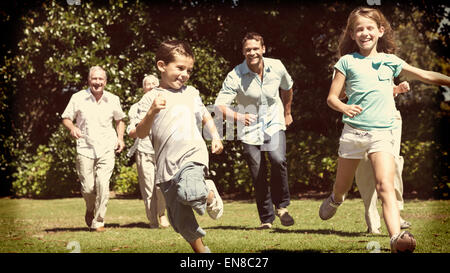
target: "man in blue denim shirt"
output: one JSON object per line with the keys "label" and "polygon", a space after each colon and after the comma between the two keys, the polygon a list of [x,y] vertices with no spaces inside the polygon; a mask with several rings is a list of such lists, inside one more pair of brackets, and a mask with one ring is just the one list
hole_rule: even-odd
{"label": "man in blue denim shirt", "polygon": [[[290,203],[286,155],[286,141],[285,130],[292,122],[291,109],[293,80],[280,60],[268,58],[264,58],[265,49],[263,37],[257,33],[249,32],[243,39],[242,44],[245,61],[237,66],[228,74],[216,99],[215,104],[227,120],[237,121],[238,130],[238,138],[243,144],[244,156],[250,169],[256,193],[256,201],[261,224],[260,228],[270,228],[275,218],[274,204],[276,208],[276,215],[280,217],[281,223],[286,226],[294,225],[294,219],[288,214],[287,207]],[[271,177],[270,188],[267,182],[267,173],[265,157],[267,151],[271,165]],[[235,98],[238,106],[233,110],[229,107]]]}

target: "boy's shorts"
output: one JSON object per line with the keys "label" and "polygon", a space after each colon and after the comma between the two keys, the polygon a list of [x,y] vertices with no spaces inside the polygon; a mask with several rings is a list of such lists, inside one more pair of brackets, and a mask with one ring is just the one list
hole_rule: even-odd
{"label": "boy's shorts", "polygon": [[394,135],[393,130],[376,130],[368,131],[360,129],[355,128],[345,123],[340,139],[339,152],[338,150],[339,157],[350,159],[363,159],[366,152],[369,154],[376,152],[386,152],[391,154],[395,157],[394,147],[395,139]]}
{"label": "boy's shorts", "polygon": [[189,162],[183,166],[174,176],[170,181],[161,183],[159,185],[164,195],[168,212],[169,221],[176,232],[180,233],[186,241],[190,243],[201,237],[205,236],[206,232],[198,225],[193,210],[195,210],[198,214],[203,215],[206,210],[206,200],[208,192],[204,178],[204,174],[205,166],[194,162]]}

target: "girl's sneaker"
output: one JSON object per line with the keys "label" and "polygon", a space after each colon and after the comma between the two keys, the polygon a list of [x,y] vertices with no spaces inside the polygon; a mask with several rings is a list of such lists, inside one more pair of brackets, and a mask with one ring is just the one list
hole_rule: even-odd
{"label": "girl's sneaker", "polygon": [[402,232],[396,236],[395,235],[391,238],[390,242],[391,252],[394,253],[412,253],[415,249],[416,245],[416,241],[413,235],[408,231],[404,231]]}
{"label": "girl's sneaker", "polygon": [[331,194],[328,198],[324,200],[320,207],[319,211],[319,215],[322,220],[327,220],[331,218],[335,215],[336,212],[338,207],[342,204],[342,202],[340,203],[334,202],[332,195],[334,194]]}

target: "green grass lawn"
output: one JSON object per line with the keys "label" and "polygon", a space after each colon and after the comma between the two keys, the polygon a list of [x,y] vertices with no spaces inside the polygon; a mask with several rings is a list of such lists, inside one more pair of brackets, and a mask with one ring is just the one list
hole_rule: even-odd
{"label": "green grass lawn", "polygon": [[[184,239],[171,228],[165,229],[148,229],[142,199],[109,199],[106,223],[107,231],[103,233],[89,232],[84,222],[85,205],[82,198],[43,200],[17,199],[2,198],[0,202],[0,253],[66,253],[76,249],[83,253],[192,253],[191,249]],[[296,222],[293,226],[283,227],[277,218],[271,230],[256,230],[259,223],[255,203],[251,201],[225,201],[225,212],[221,219],[214,221],[206,215],[196,217],[207,233],[204,242],[215,253],[263,253],[267,252],[346,253],[368,253],[378,247],[381,253],[389,253],[389,239],[383,223],[383,235],[367,235],[364,217],[364,209],[361,199],[348,199],[339,209],[336,215],[328,221],[321,221],[317,213],[322,200],[292,200],[289,210]],[[410,200],[405,202],[405,209],[402,213],[403,217],[412,223],[411,231],[417,240],[416,253],[450,253],[450,226],[449,222],[450,210],[450,201],[435,200],[431,201]],[[374,245],[368,250],[367,245]]]}

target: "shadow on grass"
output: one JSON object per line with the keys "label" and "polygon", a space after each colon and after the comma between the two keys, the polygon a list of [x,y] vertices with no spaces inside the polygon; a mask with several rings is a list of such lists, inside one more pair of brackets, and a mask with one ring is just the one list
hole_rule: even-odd
{"label": "shadow on grass", "polygon": [[[295,230],[287,229],[275,228],[271,228],[273,229],[267,230],[274,233],[288,233],[307,234],[311,234],[332,235],[336,235],[345,237],[349,237],[362,236],[366,235],[368,233],[362,232],[349,232],[336,230],[326,229],[299,229]],[[233,230],[249,230],[247,231],[255,230],[259,230],[258,228],[251,228],[243,226],[216,226],[212,227],[206,227],[203,229],[209,229],[214,230],[212,229]]]}
{"label": "shadow on grass", "polygon": [[88,232],[89,231],[88,227],[71,227],[69,228],[59,228],[45,229],[45,232],[51,233],[58,232],[77,232],[84,231]]}
{"label": "shadow on grass", "polygon": [[277,233],[290,233],[307,234],[311,234],[332,235],[336,235],[345,237],[349,237],[362,236],[366,234],[365,232],[349,232],[337,230],[327,229],[300,229],[294,230],[286,229],[274,228],[273,227],[272,232]]}
{"label": "shadow on grass", "polygon": [[286,254],[293,253],[291,254],[306,253],[322,253],[324,252],[314,249],[294,250],[275,249],[270,249],[272,250],[262,250],[261,253],[272,254],[282,254],[280,253]]}
{"label": "shadow on grass", "polygon": [[256,228],[252,228],[243,226],[214,226],[212,227],[202,227],[203,229],[208,230],[208,229],[212,230],[216,229],[227,230],[259,230],[255,227]]}
{"label": "shadow on grass", "polygon": [[[131,223],[123,225],[121,225],[117,223],[110,223],[105,224],[105,229],[112,228],[138,228],[149,229],[149,224],[144,222],[137,222],[135,223]],[[62,228],[59,228],[45,229],[46,232],[74,232],[85,231],[89,231],[88,227],[66,227]]]}
{"label": "shadow on grass", "polygon": [[141,228],[148,229],[149,227],[149,223],[142,222],[139,222],[135,223],[130,223],[125,225],[121,225],[120,228]]}

